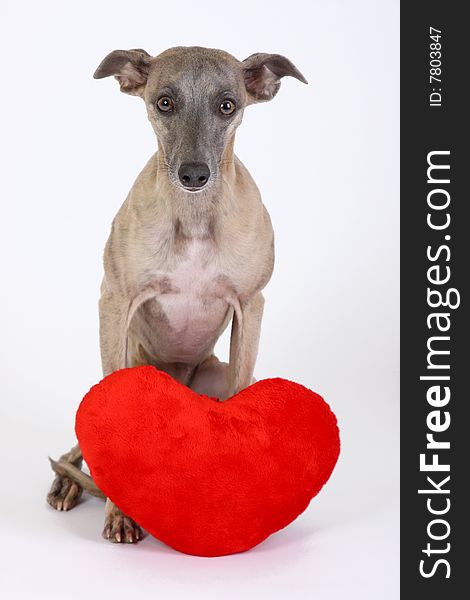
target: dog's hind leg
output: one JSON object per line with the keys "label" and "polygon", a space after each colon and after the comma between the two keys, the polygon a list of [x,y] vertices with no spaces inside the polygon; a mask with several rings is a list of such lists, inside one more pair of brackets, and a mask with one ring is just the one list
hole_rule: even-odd
{"label": "dog's hind leg", "polygon": [[[61,511],[66,511],[75,507],[83,492],[83,488],[80,484],[64,474],[57,473],[47,496],[47,502],[55,509]],[[68,452],[61,456],[58,462],[70,464],[80,470],[83,459],[82,454],[78,445],[76,445]]]}
{"label": "dog's hind leg", "polygon": [[214,354],[200,364],[194,374],[188,387],[199,394],[203,394],[223,400],[229,396],[229,364],[220,361]]}

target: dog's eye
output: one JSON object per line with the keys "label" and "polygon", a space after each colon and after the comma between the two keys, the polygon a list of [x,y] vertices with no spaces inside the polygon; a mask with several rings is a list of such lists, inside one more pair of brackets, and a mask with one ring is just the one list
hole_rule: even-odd
{"label": "dog's eye", "polygon": [[174,108],[174,104],[172,100],[172,99],[167,96],[163,96],[158,100],[157,105],[158,109],[162,112],[169,112],[173,110]]}
{"label": "dog's eye", "polygon": [[231,100],[225,100],[220,104],[219,108],[220,112],[225,115],[229,115],[233,114],[236,108],[235,102]]}

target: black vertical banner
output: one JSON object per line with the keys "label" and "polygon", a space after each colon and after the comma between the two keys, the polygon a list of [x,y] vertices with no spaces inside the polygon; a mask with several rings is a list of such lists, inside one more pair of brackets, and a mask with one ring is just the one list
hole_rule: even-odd
{"label": "black vertical banner", "polygon": [[469,308],[470,240],[469,193],[470,155],[467,145],[470,134],[467,93],[470,54],[468,24],[464,16],[465,3],[428,0],[419,2],[402,2],[401,9],[401,420],[401,598],[406,599],[458,599],[469,596],[467,579],[470,575],[468,542],[470,498],[468,490],[470,449],[469,393],[466,379],[470,376],[470,317]]}

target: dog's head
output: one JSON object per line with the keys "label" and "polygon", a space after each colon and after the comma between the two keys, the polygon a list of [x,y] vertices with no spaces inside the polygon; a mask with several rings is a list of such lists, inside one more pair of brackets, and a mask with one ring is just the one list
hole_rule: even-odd
{"label": "dog's head", "polygon": [[244,108],[249,104],[270,100],[277,94],[282,76],[292,76],[305,83],[305,78],[287,58],[277,54],[255,54],[241,62],[224,51],[197,47],[179,47],[170,49],[155,57],[140,49],[130,50],[115,50],[105,57],[94,74],[95,79],[113,76],[118,80],[122,92],[142,97],[146,104],[149,119],[157,136],[164,164],[171,182],[186,192],[196,192],[216,181],[227,150],[233,142],[234,133],[242,119]]}

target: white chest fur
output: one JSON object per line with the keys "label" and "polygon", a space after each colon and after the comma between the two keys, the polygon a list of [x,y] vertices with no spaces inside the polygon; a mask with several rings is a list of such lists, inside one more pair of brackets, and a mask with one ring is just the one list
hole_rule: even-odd
{"label": "white chest fur", "polygon": [[177,288],[180,294],[188,297],[211,294],[212,282],[216,281],[220,273],[220,267],[218,257],[212,241],[204,239],[196,239],[188,242],[180,258],[177,262],[175,268],[168,274],[170,280],[171,286]]}
{"label": "white chest fur", "polygon": [[168,292],[158,297],[158,302],[166,320],[166,342],[175,355],[183,359],[189,359],[210,347],[218,337],[229,307],[224,287],[220,261],[212,241],[196,239],[187,242],[185,247],[174,267],[165,274],[165,278],[168,282]]}

